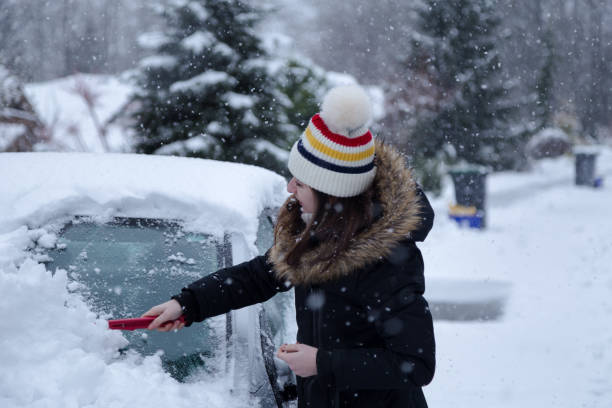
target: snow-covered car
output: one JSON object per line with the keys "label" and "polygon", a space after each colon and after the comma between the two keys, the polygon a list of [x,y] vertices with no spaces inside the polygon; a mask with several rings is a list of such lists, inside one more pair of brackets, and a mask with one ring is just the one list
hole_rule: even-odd
{"label": "snow-covered car", "polygon": [[[80,395],[82,389],[117,379],[112,370],[118,367],[139,386],[156,389],[159,394],[182,394],[167,401],[173,405],[205,403],[209,406],[243,406],[281,407],[290,396],[294,379],[287,367],[274,357],[275,349],[295,336],[292,292],[281,294],[266,303],[237,310],[171,334],[139,330],[132,332],[111,332],[105,325],[107,319],[139,316],[150,307],[164,301],[197,278],[264,253],[272,244],[274,214],[287,195],[284,177],[254,166],[198,159],[124,154],[48,153],[0,153],[0,174],[4,175],[0,193],[0,273],[6,302],[14,302],[21,318],[13,324],[24,324],[24,333],[5,340],[9,346],[26,341],[35,354],[48,349],[48,343],[60,343],[51,349],[67,356],[75,355],[99,365],[98,370],[72,368],[70,361],[62,365],[55,356],[39,360],[41,370],[55,371],[52,379],[60,394],[43,392],[49,380],[29,375],[35,369],[17,357],[15,367],[17,386],[31,391],[7,401],[22,401],[25,407],[38,402],[37,398],[50,401],[50,406],[68,406],[65,395]],[[92,392],[76,405],[107,406],[108,400],[121,404],[160,406],[164,397],[152,395],[135,397],[143,391],[131,387]],[[28,327],[26,321],[38,325],[43,340]],[[38,280],[28,292],[23,283]],[[154,383],[140,377],[157,376]],[[198,386],[202,392],[196,398],[192,394]],[[64,298],[60,307],[53,298]],[[25,293],[30,301],[21,303]]]}

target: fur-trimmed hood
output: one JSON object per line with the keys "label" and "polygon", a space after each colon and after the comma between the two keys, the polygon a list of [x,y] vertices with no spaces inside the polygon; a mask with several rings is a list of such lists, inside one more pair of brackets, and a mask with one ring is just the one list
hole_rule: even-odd
{"label": "fur-trimmed hood", "polygon": [[330,263],[320,262],[323,243],[304,254],[298,266],[290,266],[285,261],[285,255],[299,237],[292,234],[290,226],[301,221],[299,208],[290,209],[293,198],[289,198],[281,208],[278,219],[277,234],[274,245],[269,253],[269,260],[273,265],[278,278],[288,280],[294,285],[319,284],[348,275],[354,271],[365,267],[389,256],[394,247],[420,229],[422,225],[422,218],[417,186],[405,164],[404,158],[392,147],[376,140],[376,154],[375,163],[377,170],[374,182],[375,195],[381,207],[382,213],[367,230],[359,232],[347,249],[334,257]]}

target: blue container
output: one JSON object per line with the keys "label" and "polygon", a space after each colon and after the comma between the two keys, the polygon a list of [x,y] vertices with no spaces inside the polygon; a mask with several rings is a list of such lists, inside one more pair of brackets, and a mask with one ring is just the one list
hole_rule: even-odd
{"label": "blue container", "polygon": [[449,217],[457,222],[460,226],[478,229],[483,229],[484,227],[483,217],[482,214],[468,215],[461,215],[449,214]]}
{"label": "blue container", "polygon": [[601,188],[603,185],[603,177],[599,176],[601,177],[596,177],[593,183],[593,187],[597,188]]}

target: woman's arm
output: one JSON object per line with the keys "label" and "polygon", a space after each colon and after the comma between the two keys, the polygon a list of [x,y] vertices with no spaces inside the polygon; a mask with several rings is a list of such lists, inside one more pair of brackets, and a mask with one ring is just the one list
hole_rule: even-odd
{"label": "woman's arm", "polygon": [[198,322],[210,317],[222,314],[229,311],[265,301],[279,292],[289,290],[291,285],[276,278],[272,265],[267,260],[267,254],[231,267],[225,268],[194,282],[182,289],[181,293],[171,297],[180,304],[187,323]]}
{"label": "woman's arm", "polygon": [[415,231],[411,233],[411,238],[415,241],[421,242],[425,240],[433,225],[434,219],[434,211],[429,201],[420,186],[417,185],[416,189],[416,193],[419,199],[420,210],[421,209],[420,213],[422,220],[420,227]]}

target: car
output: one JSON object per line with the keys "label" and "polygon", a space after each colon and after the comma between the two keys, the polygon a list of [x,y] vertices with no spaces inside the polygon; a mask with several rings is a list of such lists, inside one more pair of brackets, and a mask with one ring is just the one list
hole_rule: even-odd
{"label": "car", "polygon": [[[0,172],[11,175],[0,196],[0,233],[25,227],[30,231],[44,230],[27,252],[30,258],[43,265],[51,275],[61,271],[67,275],[69,291],[83,299],[91,311],[105,319],[138,317],[152,306],[165,301],[187,284],[220,268],[242,262],[264,253],[272,245],[274,216],[287,195],[285,178],[268,170],[254,166],[193,158],[122,154],[62,153],[2,153],[0,157]],[[248,395],[254,405],[265,407],[283,407],[294,397],[295,377],[284,363],[274,357],[276,349],[283,343],[294,342],[296,329],[292,291],[278,295],[263,304],[235,310],[173,333],[163,333],[138,330],[121,332],[126,341],[114,358],[119,360],[135,353],[144,356],[158,355],[167,374],[179,382],[188,383],[211,377],[226,377],[227,388],[218,392]]]}

